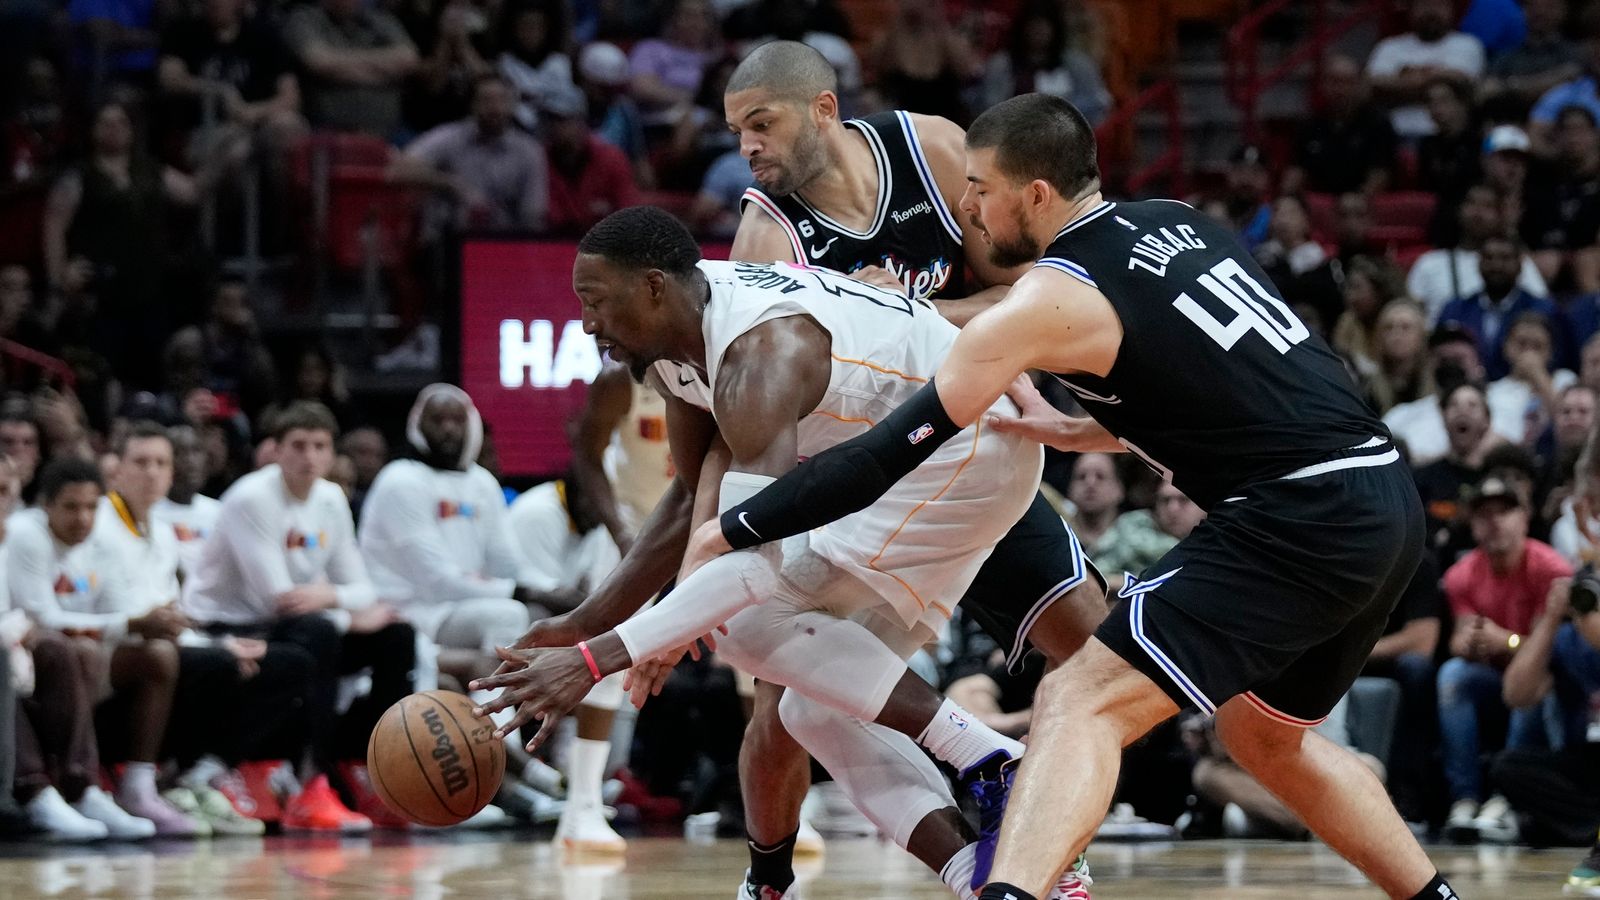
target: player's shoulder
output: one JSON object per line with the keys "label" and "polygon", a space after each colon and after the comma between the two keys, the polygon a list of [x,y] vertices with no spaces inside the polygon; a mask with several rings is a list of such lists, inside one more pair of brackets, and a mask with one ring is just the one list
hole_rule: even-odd
{"label": "player's shoulder", "polygon": [[375,477],[369,490],[369,496],[374,496],[400,488],[413,486],[424,479],[430,470],[425,464],[417,460],[407,459],[396,459],[385,464]]}
{"label": "player's shoulder", "polygon": [[49,537],[46,519],[44,511],[36,507],[29,507],[11,514],[6,520],[6,535],[5,546],[10,547],[27,546],[31,548],[48,545]]}
{"label": "player's shoulder", "polygon": [[231,509],[243,506],[254,506],[272,502],[280,498],[282,491],[281,471],[276,464],[271,464],[241,476],[222,494],[220,501],[224,509]]}
{"label": "player's shoulder", "polygon": [[520,519],[539,517],[548,514],[551,510],[560,511],[563,488],[560,481],[548,481],[532,487],[518,495],[510,504],[511,515]]}

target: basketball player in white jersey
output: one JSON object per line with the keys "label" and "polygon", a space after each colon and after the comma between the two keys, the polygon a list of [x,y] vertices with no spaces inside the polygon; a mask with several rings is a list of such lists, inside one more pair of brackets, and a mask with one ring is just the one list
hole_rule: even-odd
{"label": "basketball player in white jersey", "polygon": [[[937,871],[958,896],[972,897],[985,846],[968,833],[941,776],[910,738],[969,778],[1020,755],[1022,746],[985,727],[908,671],[903,662],[941,627],[994,547],[1033,502],[1043,458],[1036,448],[977,427],[920,480],[839,527],[814,533],[784,554],[750,555],[700,571],[658,605],[594,640],[571,648],[502,652],[503,658],[526,667],[477,681],[474,688],[509,688],[481,714],[520,706],[504,732],[536,717],[543,719],[537,744],[598,679],[682,647],[726,620],[721,652],[734,664],[764,680],[794,688],[779,705],[784,723],[821,762],[879,829]],[[639,377],[649,369],[669,393],[674,452],[725,442],[732,463],[717,488],[718,503],[735,503],[806,457],[860,432],[924,383],[957,334],[924,303],[820,270],[790,265],[701,262],[698,248],[680,223],[659,209],[634,208],[611,215],[584,238],[573,274],[589,333]],[[1078,878],[1070,872],[1055,896],[1087,897]],[[996,825],[1004,795],[987,795],[987,825]],[[778,898],[797,894],[764,887],[743,897]],[[699,468],[692,451],[679,458]]]}

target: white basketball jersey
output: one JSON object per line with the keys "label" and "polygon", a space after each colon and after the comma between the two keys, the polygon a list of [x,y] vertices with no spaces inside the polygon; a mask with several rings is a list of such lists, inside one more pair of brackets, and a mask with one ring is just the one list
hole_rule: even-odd
{"label": "white basketball jersey", "polygon": [[[793,264],[704,261],[699,266],[711,285],[711,297],[703,316],[708,382],[687,364],[657,362],[657,373],[671,393],[716,415],[713,390],[725,353],[735,340],[761,323],[796,315],[810,317],[830,335],[831,374],[827,388],[816,409],[798,422],[798,453],[804,459],[866,431],[930,381],[959,333],[928,304],[827,271]],[[871,507],[811,533],[811,548],[874,587],[908,625],[947,617],[995,543],[1021,515],[1037,490],[1043,455],[1038,445],[982,429],[980,422],[949,441]],[[1016,414],[1009,400],[1002,398],[995,411]]]}
{"label": "white basketball jersey", "polygon": [[633,383],[629,411],[613,432],[603,458],[604,468],[613,490],[621,514],[630,528],[637,529],[653,510],[671,482],[674,472],[667,436],[665,400],[650,386]]}

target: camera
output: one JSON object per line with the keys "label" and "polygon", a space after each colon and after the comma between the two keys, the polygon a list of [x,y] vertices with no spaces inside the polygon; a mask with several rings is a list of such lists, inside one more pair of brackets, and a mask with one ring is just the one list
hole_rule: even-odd
{"label": "camera", "polygon": [[1585,564],[1573,575],[1569,595],[1569,605],[1572,611],[1578,614],[1587,614],[1595,611],[1600,602],[1600,575],[1592,564]]}

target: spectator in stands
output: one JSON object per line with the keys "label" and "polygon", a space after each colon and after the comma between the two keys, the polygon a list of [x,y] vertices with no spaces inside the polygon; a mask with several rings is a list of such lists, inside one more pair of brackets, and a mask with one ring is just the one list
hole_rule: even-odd
{"label": "spectator in stands", "polygon": [[1241,241],[1251,250],[1267,239],[1273,209],[1270,202],[1271,175],[1267,167],[1265,154],[1260,147],[1253,145],[1242,145],[1230,156],[1221,201],[1226,223],[1236,230]]}
{"label": "spectator in stands", "polygon": [[42,437],[38,422],[29,409],[13,407],[0,413],[0,451],[8,460],[13,473],[22,487],[22,497],[32,496],[27,487],[33,482],[41,462],[42,450]]}
{"label": "spectator in stands", "polygon": [[156,65],[158,37],[156,27],[157,3],[153,0],[132,0],[128,2],[113,0],[72,0],[64,6],[76,39],[74,63],[91,98],[103,97],[115,82],[137,89],[149,87],[150,76]]}
{"label": "spectator in stands", "polygon": [[[1525,131],[1515,125],[1500,125],[1491,129],[1483,142],[1483,151],[1480,163],[1484,183],[1493,189],[1500,198],[1501,219],[1510,229],[1521,229],[1524,224],[1528,203],[1528,178],[1531,143]],[[1449,243],[1455,243],[1455,222],[1449,219],[1452,210],[1441,205],[1437,207],[1432,228],[1437,235],[1445,222],[1449,220]]]}
{"label": "spectator in stands", "polygon": [[756,184],[748,162],[736,148],[720,156],[708,167],[686,219],[691,231],[698,234],[730,239],[735,233],[741,217],[741,201],[744,191]]}
{"label": "spectator in stands", "polygon": [[1386,623],[1384,632],[1372,649],[1361,673],[1365,677],[1387,678],[1399,683],[1401,700],[1394,741],[1386,763],[1392,796],[1406,821],[1424,821],[1426,792],[1436,747],[1436,659],[1443,609],[1439,584],[1439,567],[1432,554],[1424,554],[1420,566]]}
{"label": "spectator in stands", "polygon": [[[1540,615],[1555,580],[1571,574],[1571,567],[1548,545],[1528,537],[1530,511],[1527,498],[1502,479],[1486,478],[1469,500],[1472,534],[1478,546],[1447,570],[1442,584],[1456,623],[1449,642],[1450,656],[1438,673],[1439,710],[1445,773],[1452,803],[1446,824],[1447,834],[1461,838],[1502,836],[1510,827],[1509,808],[1503,796],[1486,797],[1480,762],[1480,721],[1493,710],[1502,709],[1503,672]],[[1506,749],[1536,746],[1543,741],[1543,722],[1538,710],[1511,710]]]}
{"label": "spectator in stands", "polygon": [[174,453],[172,484],[166,497],[153,504],[150,515],[153,523],[171,529],[177,542],[179,567],[185,578],[193,577],[205,541],[214,531],[220,504],[217,500],[199,493],[206,474],[206,452],[195,429],[187,424],[170,427],[168,434]]}
{"label": "spectator in stands", "polygon": [[1544,498],[1538,512],[1541,521],[1551,523],[1550,544],[1575,566],[1581,562],[1578,551],[1581,540],[1574,511],[1581,480],[1579,464],[1582,451],[1595,427],[1597,409],[1600,409],[1600,392],[1580,381],[1569,385],[1558,393],[1551,426],[1539,445],[1539,492]]}
{"label": "spectator in stands", "polygon": [[1581,293],[1600,292],[1600,206],[1600,132],[1594,112],[1576,104],[1561,111],[1555,119],[1556,157],[1553,165],[1536,170],[1530,179],[1528,208],[1523,226],[1541,273],[1548,283],[1569,282]]}
{"label": "spectator in stands", "polygon": [[[196,570],[184,587],[184,609],[208,633],[265,639],[270,648],[279,643],[297,645],[313,658],[313,673],[305,707],[311,751],[304,790],[289,802],[283,817],[284,828],[334,832],[366,831],[376,821],[397,823],[372,791],[363,764],[367,738],[383,711],[410,692],[416,645],[415,632],[387,605],[379,602],[359,552],[347,501],[326,476],[332,465],[337,424],[329,410],[313,402],[296,402],[275,416],[276,462],[241,478],[223,495],[214,535],[206,541]],[[341,716],[336,713],[340,675],[371,669],[371,689]],[[351,812],[335,795],[327,779],[337,765],[363,813]]]}
{"label": "spectator in stands", "polygon": [[351,496],[352,511],[358,526],[367,492],[383,467],[388,464],[390,456],[387,441],[381,431],[370,426],[352,429],[343,435],[338,446],[340,454],[349,458],[354,466],[355,483]]}
{"label": "spectator in stands", "polygon": [[411,623],[440,647],[439,669],[465,683],[493,672],[499,663],[493,648],[511,644],[529,627],[530,608],[543,599],[528,585],[523,560],[508,525],[505,498],[496,479],[474,462],[481,444],[482,420],[467,393],[452,385],[434,383],[420,393],[407,420],[407,435],[418,458],[388,462],[372,484],[358,538],[380,597],[404,611]]}
{"label": "spectator in stands", "polygon": [[176,640],[188,623],[175,606],[150,595],[128,570],[122,549],[94,533],[97,508],[103,493],[100,473],[93,464],[81,459],[59,459],[48,464],[40,474],[39,508],[13,518],[7,537],[7,577],[11,597],[41,627],[94,641],[95,649],[82,657],[97,692],[108,688],[126,709],[127,766],[116,795],[123,814],[118,816],[107,799],[97,812],[89,808],[101,800],[86,793],[78,811],[105,822],[114,836],[135,837],[154,835],[191,836],[209,833],[209,827],[172,807],[157,793],[156,764],[166,734],[180,665]]}
{"label": "spectator in stands", "polygon": [[1540,311],[1524,311],[1509,319],[1502,345],[1508,368],[1506,375],[1490,383],[1486,392],[1493,429],[1509,442],[1531,450],[1550,423],[1558,393],[1576,382],[1577,376],[1569,370],[1554,368],[1554,334],[1551,319]]}
{"label": "spectator in stands", "polygon": [[194,425],[214,417],[229,418],[236,410],[248,417],[255,415],[271,400],[276,386],[276,367],[261,337],[246,281],[235,277],[224,277],[217,282],[202,322],[181,330],[169,340],[165,367],[168,386],[174,392],[167,405],[178,404],[180,409],[197,387],[213,394],[212,406],[197,420],[189,410],[182,410]]}
{"label": "spectator in stands", "polygon": [[34,297],[32,275],[27,267],[19,264],[0,265],[0,338],[11,340],[33,349],[51,350],[53,342]]}
{"label": "spectator in stands", "polygon": [[632,94],[644,110],[649,124],[671,124],[681,118],[682,111],[692,105],[707,68],[721,56],[720,39],[710,6],[703,0],[676,0],[668,4],[663,14],[666,25],[660,37],[647,38],[638,42],[631,50]]}
{"label": "spectator in stands", "polygon": [[70,130],[66,105],[59,75],[53,62],[44,56],[33,56],[26,61],[8,115],[0,124],[0,180],[0,186],[19,187],[41,183],[54,175],[56,167],[65,161]]}
{"label": "spectator in stands", "polygon": [[[1498,196],[1486,185],[1479,184],[1469,188],[1456,210],[1460,233],[1455,246],[1434,249],[1422,254],[1413,264],[1407,278],[1407,293],[1428,309],[1430,323],[1439,325],[1444,307],[1452,301],[1475,296],[1485,289],[1478,251],[1490,237],[1504,237],[1507,233]],[[1533,261],[1521,253],[1521,267],[1513,272],[1513,282],[1521,295],[1542,298],[1549,296],[1546,285]]]}
{"label": "spectator in stands", "polygon": [[1301,277],[1321,266],[1327,259],[1327,253],[1321,244],[1312,239],[1310,218],[1301,199],[1293,194],[1284,194],[1273,201],[1267,239],[1255,248],[1254,256],[1286,298],[1297,299],[1301,293],[1298,289]]}
{"label": "spectator in stands", "polygon": [[473,90],[478,78],[494,70],[492,62],[494,42],[491,26],[494,5],[470,0],[445,0],[435,5],[432,15],[412,30],[412,38],[423,53],[417,72],[419,85],[409,96],[408,121],[413,129],[420,131],[469,115]]}
{"label": "spectator in stands", "polygon": [[242,138],[247,151],[253,138],[270,157],[286,151],[290,141],[304,132],[299,90],[286,53],[275,31],[257,17],[247,17],[245,0],[205,0],[202,13],[176,21],[162,33],[158,74],[159,85],[171,100],[176,126],[191,134],[190,159],[196,161],[235,151]]}
{"label": "spectator in stands", "polygon": [[898,0],[895,17],[872,51],[873,67],[877,74],[877,87],[888,107],[944,117],[964,126],[969,120],[968,112],[960,97],[965,85],[981,76],[983,63],[962,33],[950,24],[942,6],[913,0]]}
{"label": "spectator in stands", "polygon": [[[1511,236],[1496,234],[1481,240],[1477,255],[1480,289],[1445,304],[1439,312],[1438,323],[1455,322],[1476,335],[1488,377],[1493,381],[1502,378],[1511,372],[1511,361],[1506,354],[1505,340],[1509,333],[1509,324],[1524,313],[1532,312],[1545,316],[1552,324],[1560,317],[1557,308],[1543,296],[1530,293],[1519,284],[1519,265],[1527,262],[1519,241]],[[1565,336],[1563,331],[1552,350],[1560,348]],[[1554,363],[1560,358],[1553,354],[1547,362]]]}
{"label": "spectator in stands", "polygon": [[548,170],[544,151],[534,138],[514,126],[515,91],[502,74],[483,74],[473,86],[472,117],[439,126],[422,135],[395,156],[390,168],[390,178],[432,186],[446,199],[449,229],[544,230],[549,195]]}
{"label": "spectator in stands", "polygon": [[1322,106],[1302,123],[1296,138],[1292,161],[1283,178],[1283,193],[1297,193],[1303,190],[1335,194],[1355,192],[1374,194],[1388,187],[1396,157],[1396,136],[1387,116],[1370,102],[1370,88],[1357,62],[1347,56],[1334,54],[1325,58],[1318,87]]}
{"label": "spectator in stands", "polygon": [[595,137],[588,128],[586,106],[582,93],[574,89],[548,98],[544,113],[548,121],[547,152],[550,164],[550,199],[548,224],[552,233],[574,235],[581,234],[609,213],[639,203],[638,190],[632,179],[632,169],[621,151]]}
{"label": "spectator in stands", "polygon": [[728,81],[739,61],[729,55],[718,60],[707,68],[692,105],[685,109],[673,127],[667,140],[653,155],[662,186],[671,189],[691,189],[699,185],[705,172],[712,163],[729,153],[739,151],[739,140],[729,129],[724,116],[724,96]]}
{"label": "spectator in stands", "polygon": [[1148,510],[1131,510],[1118,516],[1111,528],[1100,540],[1094,560],[1115,588],[1123,573],[1136,578],[1193,530],[1205,516],[1205,512],[1169,482],[1163,482],[1156,490],[1154,506]]}
{"label": "spectator in stands", "polygon": [[1392,302],[1406,297],[1401,273],[1388,262],[1376,257],[1363,256],[1352,259],[1346,267],[1343,292],[1345,310],[1334,326],[1331,344],[1354,368],[1359,377],[1369,377],[1379,372],[1378,323],[1380,310]]}
{"label": "spectator in stands", "polygon": [[655,180],[645,136],[643,115],[630,93],[631,71],[627,56],[617,45],[605,42],[595,42],[584,47],[579,56],[579,83],[588,104],[590,125],[596,137],[622,151],[633,165],[635,180],[642,187],[652,186]]}
{"label": "spectator in stands", "polygon": [[[751,17],[760,27],[754,31],[761,36],[745,43],[746,50],[774,40],[788,40],[806,44],[823,56],[836,73],[838,98],[845,115],[853,115],[860,107],[863,79],[861,63],[848,39],[849,29],[838,27],[849,23],[832,21],[841,18],[839,10],[830,3],[792,2],[788,0],[760,0],[750,8]],[[1092,98],[1082,97],[1087,103],[1093,108]],[[725,27],[724,34],[733,34],[732,30]]]}
{"label": "spectator in stands", "polygon": [[1581,53],[1562,33],[1568,5],[1562,0],[1523,0],[1523,9],[1526,19],[1527,33],[1519,45],[1495,57],[1489,65],[1488,78],[1482,86],[1483,93],[1490,98],[1503,99],[1505,108],[1511,118],[1522,119],[1538,99],[1551,89],[1580,76],[1582,69]]}
{"label": "spectator in stands", "polygon": [[1481,479],[1485,455],[1503,440],[1491,430],[1487,401],[1482,387],[1473,383],[1459,383],[1443,393],[1440,399],[1449,448],[1442,458],[1417,468],[1414,474],[1419,494],[1424,504],[1431,546],[1439,557],[1440,567],[1445,568],[1475,543],[1469,530],[1466,499],[1471,489]]}
{"label": "spectator in stands", "polygon": [[398,19],[382,9],[353,0],[322,0],[295,8],[284,21],[285,40],[299,64],[307,118],[316,128],[367,133],[390,140],[399,135],[402,127],[401,104],[403,85],[419,66],[419,54]]}
{"label": "spectator in stands", "polygon": [[1458,206],[1467,189],[1479,180],[1484,141],[1473,105],[1474,84],[1456,79],[1438,78],[1428,84],[1424,92],[1425,105],[1433,125],[1432,131],[1422,138],[1418,147],[1417,178],[1420,187],[1437,195],[1439,204],[1448,210]]}
{"label": "spectator in stands", "polygon": [[1382,307],[1377,317],[1373,350],[1373,371],[1361,379],[1364,396],[1376,411],[1382,415],[1399,405],[1431,397],[1435,391],[1429,359],[1425,313],[1419,304],[1409,298],[1403,297],[1389,302]]}
{"label": "spectator in stands", "polygon": [[1035,92],[1050,94],[1068,100],[1081,111],[1092,125],[1098,125],[1110,112],[1111,98],[1094,60],[1081,51],[1068,48],[1063,24],[1053,4],[1031,3],[1018,14],[1013,24],[1007,48],[989,58],[984,75],[981,110],[1020,94]]}
{"label": "spectator in stands", "polygon": [[1477,38],[1452,30],[1455,13],[1452,0],[1414,0],[1409,10],[1411,31],[1381,40],[1372,51],[1366,70],[1378,98],[1391,108],[1391,122],[1397,135],[1404,140],[1414,141],[1433,132],[1433,125],[1424,106],[1428,86],[1436,80],[1445,79],[1471,85],[1482,73],[1485,66],[1485,52]]}
{"label": "spectator in stands", "polygon": [[[1591,840],[1600,824],[1600,741],[1593,741],[1591,712],[1600,700],[1600,615],[1591,606],[1582,612],[1573,606],[1573,580],[1564,578],[1553,581],[1543,611],[1505,669],[1503,698],[1512,709],[1536,709],[1553,696],[1561,714],[1562,742],[1550,751],[1535,749],[1510,749],[1496,757],[1491,769],[1491,779],[1521,816],[1520,838],[1533,846],[1582,844]],[[1600,886],[1591,861],[1591,876],[1574,873],[1573,887]],[[1569,887],[1566,893],[1583,895]]]}
{"label": "spectator in stands", "polygon": [[1583,70],[1571,78],[1547,90],[1534,105],[1528,117],[1530,131],[1536,146],[1543,153],[1551,149],[1557,120],[1561,112],[1569,106],[1581,106],[1590,112],[1593,119],[1600,120],[1600,95],[1597,91],[1596,75],[1600,73],[1600,8],[1590,3],[1580,13],[1576,36],[1581,43],[1579,61]]}
{"label": "spectator in stands", "polygon": [[284,393],[279,401],[265,408],[258,417],[259,431],[276,432],[271,423],[274,416],[297,401],[313,401],[332,411],[340,422],[349,418],[349,392],[344,368],[334,357],[328,348],[317,342],[308,342],[298,349],[287,379],[283,379],[280,388]]}
{"label": "spectator in stands", "polygon": [[498,62],[498,69],[515,89],[517,100],[516,119],[523,128],[544,135],[541,112],[552,97],[566,93],[575,87],[570,59],[564,51],[570,36],[565,3],[558,0],[520,0],[503,13],[501,43],[503,50]]}
{"label": "spectator in stands", "polygon": [[1102,542],[1110,537],[1125,497],[1125,486],[1112,456],[1099,453],[1085,453],[1079,455],[1073,463],[1066,499],[1070,507],[1066,516],[1082,543],[1085,553],[1092,559],[1096,558]]}
{"label": "spectator in stands", "polygon": [[93,347],[111,360],[117,373],[136,387],[151,387],[159,382],[152,347],[160,345],[170,331],[172,310],[165,291],[164,266],[175,248],[165,224],[168,203],[193,205],[214,179],[214,172],[193,178],[139,153],[129,109],[118,102],[102,105],[94,116],[89,157],[68,170],[51,190],[42,228],[45,265],[52,289],[68,294],[91,293],[95,299]]}

